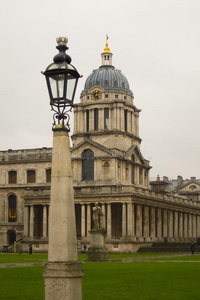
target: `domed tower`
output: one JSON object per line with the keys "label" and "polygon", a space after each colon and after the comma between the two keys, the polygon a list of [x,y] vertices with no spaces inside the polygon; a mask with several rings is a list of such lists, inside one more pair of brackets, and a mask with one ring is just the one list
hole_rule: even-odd
{"label": "domed tower", "polygon": [[[150,168],[148,162],[142,156],[140,149],[141,140],[139,136],[139,114],[140,110],[134,105],[134,98],[127,79],[121,71],[115,68],[112,64],[112,54],[108,46],[108,42],[106,38],[106,44],[103,53],[101,54],[102,64],[98,69],[93,70],[86,80],[85,85],[80,97],[80,103],[75,105],[74,110],[74,132],[72,137],[73,143],[73,148],[72,157],[74,161],[74,179],[78,184],[91,183],[91,180],[97,183],[112,183],[135,184],[148,187],[149,183],[148,172]],[[88,165],[90,160],[92,167]]]}

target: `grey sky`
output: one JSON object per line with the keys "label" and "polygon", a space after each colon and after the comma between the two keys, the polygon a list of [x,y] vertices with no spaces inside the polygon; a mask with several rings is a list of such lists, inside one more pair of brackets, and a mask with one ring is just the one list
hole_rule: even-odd
{"label": "grey sky", "polygon": [[104,50],[106,33],[109,37],[109,46],[113,56],[113,65],[122,71],[128,80],[135,97],[135,105],[142,110],[140,114],[140,136],[143,140],[141,150],[145,158],[150,160],[152,168],[150,177],[154,177],[158,174],[173,178],[180,174],[185,178],[192,176],[200,177],[200,140],[199,136],[200,120],[199,116],[200,106],[200,86],[199,82],[200,68],[200,0],[194,0],[105,0],[70,0],[10,0],[1,2],[0,18],[1,58],[1,74],[0,97],[1,101],[0,130],[1,141],[0,150],[31,148],[47,146],[52,147],[52,133],[51,129],[52,119],[46,85],[44,76],[39,72],[45,69],[57,52],[55,39],[59,36],[67,36],[70,56],[74,65],[84,77],[80,79],[75,101],[78,102],[80,93],[83,88],[85,80],[92,70],[99,67],[101,63],[100,53]]}

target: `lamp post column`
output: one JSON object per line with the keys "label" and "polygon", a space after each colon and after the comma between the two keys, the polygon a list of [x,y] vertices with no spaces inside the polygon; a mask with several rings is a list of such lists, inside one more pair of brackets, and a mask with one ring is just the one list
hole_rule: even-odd
{"label": "lamp post column", "polygon": [[57,299],[62,300],[67,300],[82,299],[82,280],[83,272],[81,263],[78,262],[76,233],[74,204],[73,185],[71,166],[71,159],[68,132],[55,127],[53,139],[52,174],[51,187],[50,210],[49,237],[49,243],[48,262],[44,271],[45,283],[45,300],[53,300]]}

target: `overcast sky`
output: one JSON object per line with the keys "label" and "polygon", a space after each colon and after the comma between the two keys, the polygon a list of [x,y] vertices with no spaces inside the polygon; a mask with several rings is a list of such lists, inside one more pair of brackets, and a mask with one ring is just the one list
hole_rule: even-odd
{"label": "overcast sky", "polygon": [[52,62],[53,56],[57,54],[56,45],[56,37],[61,36],[68,37],[69,54],[72,58],[72,63],[83,76],[79,81],[75,102],[79,102],[80,93],[83,89],[85,80],[89,74],[101,65],[101,54],[105,46],[105,38],[108,33],[110,50],[113,54],[113,64],[117,69],[121,69],[128,80],[135,97],[134,104],[142,110],[140,114],[140,136],[142,140],[141,150],[144,157],[149,160],[152,168],[150,177],[163,176],[174,178],[179,174],[188,179],[192,176],[200,177],[200,55],[200,0],[95,0],[9,0],[1,1],[0,18],[0,39],[1,43],[0,86],[1,111],[0,120],[0,150],[45,147],[52,147],[52,113],[50,109],[45,79],[41,72]]}

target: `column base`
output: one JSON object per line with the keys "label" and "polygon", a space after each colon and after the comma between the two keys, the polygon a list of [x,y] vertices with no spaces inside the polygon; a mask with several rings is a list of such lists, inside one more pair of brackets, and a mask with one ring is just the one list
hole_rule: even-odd
{"label": "column base", "polygon": [[84,271],[81,263],[77,261],[78,262],[48,262],[45,269],[43,273],[43,277],[45,278],[45,300],[53,300],[57,299],[62,300],[75,300],[73,299],[82,300],[82,278]]}

